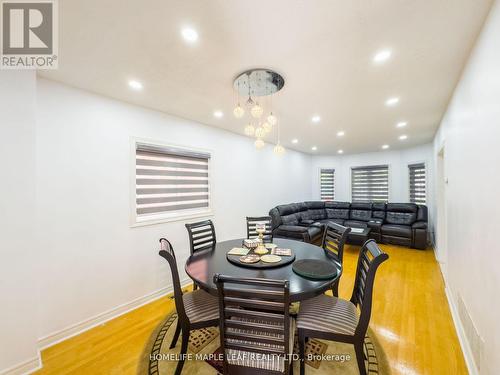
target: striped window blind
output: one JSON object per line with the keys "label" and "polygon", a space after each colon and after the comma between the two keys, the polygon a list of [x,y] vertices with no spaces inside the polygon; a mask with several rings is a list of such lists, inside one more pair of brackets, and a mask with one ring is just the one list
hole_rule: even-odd
{"label": "striped window blind", "polygon": [[136,143],[136,213],[138,221],[185,215],[201,212],[208,211],[210,205],[209,178],[209,165],[210,155],[202,153],[169,147],[138,143]]}
{"label": "striped window blind", "polygon": [[357,167],[351,169],[351,178],[352,200],[354,202],[387,202],[389,198],[388,177],[388,165],[378,165],[380,166]]}
{"label": "striped window blind", "polygon": [[412,164],[408,166],[409,172],[410,202],[418,204],[426,205],[426,172],[425,163],[419,163],[417,164]]}
{"label": "striped window blind", "polygon": [[320,199],[323,201],[333,201],[335,193],[334,188],[334,181],[335,169],[320,169]]}

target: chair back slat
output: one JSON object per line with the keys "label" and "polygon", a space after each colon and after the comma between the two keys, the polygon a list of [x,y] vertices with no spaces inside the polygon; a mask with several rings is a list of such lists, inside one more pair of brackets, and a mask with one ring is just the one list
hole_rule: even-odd
{"label": "chair back slat", "polygon": [[351,302],[360,308],[360,316],[358,325],[356,329],[356,334],[363,335],[365,334],[369,323],[371,313],[373,288],[376,272],[381,263],[385,261],[389,258],[387,254],[382,251],[372,238],[364,243],[360,251],[355,278],[355,283],[351,299]]}
{"label": "chair back slat", "polygon": [[212,220],[206,220],[199,222],[193,223],[189,223],[185,224],[186,228],[188,232],[190,243],[190,251],[192,256],[196,252],[214,248],[216,243],[216,238],[215,229]]}
{"label": "chair back slat", "polygon": [[171,272],[173,284],[175,305],[180,320],[187,321],[187,316],[185,310],[182,296],[183,294],[178,271],[175,254],[173,247],[169,241],[164,238],[160,238],[160,248],[159,255],[166,259],[169,264]]}
{"label": "chair back slat", "polygon": [[[231,359],[233,355],[250,357],[254,353],[267,354],[276,360],[280,361],[284,373],[288,373],[290,364],[287,358],[291,351],[290,338],[290,325],[289,306],[290,302],[288,281],[273,280],[265,279],[238,278],[216,274],[213,279],[218,288],[220,313],[220,333],[221,347],[224,354],[224,374],[233,373],[235,367],[253,368],[251,361],[236,365]],[[254,363],[255,368],[265,372]]]}
{"label": "chair back slat", "polygon": [[256,230],[256,224],[265,224],[265,231],[263,234],[265,242],[272,242],[273,237],[272,232],[272,220],[270,216],[263,216],[261,217],[246,217],[247,225],[247,239],[251,239],[258,238],[259,235]]}
{"label": "chair back slat", "polygon": [[322,246],[326,254],[336,260],[341,266],[343,261],[343,251],[344,247],[347,237],[351,230],[351,228],[343,226],[333,222],[329,222],[326,226],[323,236],[323,244]]}

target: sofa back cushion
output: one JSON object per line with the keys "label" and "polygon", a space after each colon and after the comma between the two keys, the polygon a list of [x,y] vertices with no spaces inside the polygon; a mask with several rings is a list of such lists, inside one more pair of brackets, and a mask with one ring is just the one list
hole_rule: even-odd
{"label": "sofa back cushion", "polygon": [[322,220],[326,218],[326,214],[325,209],[309,209],[308,211],[308,215],[309,219],[314,220]]}
{"label": "sofa back cushion", "polygon": [[348,209],[327,208],[326,209],[326,214],[328,219],[342,219],[346,220],[349,219],[349,209]]}
{"label": "sofa back cushion", "polygon": [[386,222],[390,224],[407,225],[411,225],[416,221],[418,208],[416,204],[410,203],[388,203],[386,207],[387,207],[386,218]]}
{"label": "sofa back cushion", "polygon": [[280,205],[276,207],[278,210],[281,216],[283,216],[293,214],[297,212],[298,211],[298,207],[297,205],[292,203],[293,204],[290,204]]}
{"label": "sofa back cushion", "polygon": [[305,202],[309,210],[316,209],[324,209],[325,207],[325,202],[321,201],[307,201],[309,202]]}
{"label": "sofa back cushion", "polygon": [[364,221],[369,221],[372,217],[372,211],[370,210],[357,210],[351,209],[350,214],[350,218],[351,220]]}
{"label": "sofa back cushion", "polygon": [[283,225],[298,225],[300,220],[300,216],[297,214],[293,213],[293,214],[281,216],[281,220]]}
{"label": "sofa back cushion", "polygon": [[383,221],[385,219],[386,213],[386,204],[384,203],[373,203],[372,208],[372,217],[375,219],[379,219]]}

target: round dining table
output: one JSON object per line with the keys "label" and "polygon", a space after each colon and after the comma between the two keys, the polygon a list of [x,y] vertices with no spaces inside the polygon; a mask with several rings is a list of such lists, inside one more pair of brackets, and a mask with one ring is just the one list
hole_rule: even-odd
{"label": "round dining table", "polygon": [[[254,278],[284,280],[288,280],[290,297],[291,302],[301,301],[322,294],[331,288],[333,282],[340,278],[341,268],[336,264],[338,271],[336,276],[330,279],[322,280],[313,280],[296,274],[292,269],[293,262],[286,265],[271,268],[259,269],[236,265],[227,260],[226,254],[234,247],[242,247],[243,238],[227,241],[219,242],[210,250],[201,251],[190,256],[186,263],[185,270],[189,277],[201,288],[213,295],[217,296],[217,287],[213,280],[215,274],[244,278]],[[322,248],[308,243],[285,239],[274,238],[273,243],[280,248],[290,248],[296,255],[295,261],[303,259],[316,259],[334,262]]]}

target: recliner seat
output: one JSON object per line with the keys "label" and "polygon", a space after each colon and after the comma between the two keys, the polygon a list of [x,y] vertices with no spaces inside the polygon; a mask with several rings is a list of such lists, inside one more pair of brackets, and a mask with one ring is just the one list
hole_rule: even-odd
{"label": "recliner seat", "polygon": [[356,228],[370,228],[370,237],[381,243],[387,243],[423,249],[427,248],[427,227],[428,215],[426,206],[409,203],[403,203],[335,202],[309,201],[275,206],[269,213],[272,219],[273,237],[288,238],[313,243],[320,243],[324,229],[325,224],[330,221],[346,226]]}

